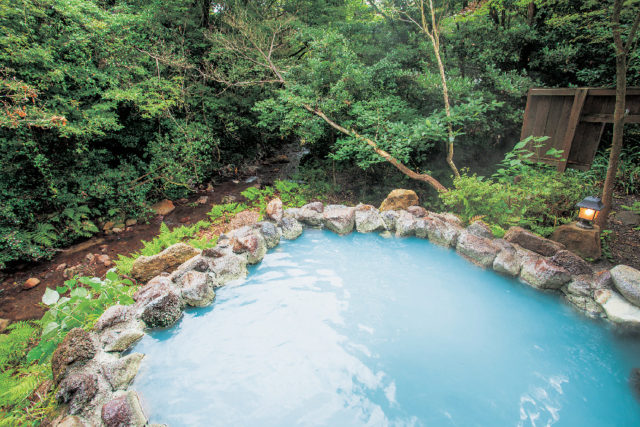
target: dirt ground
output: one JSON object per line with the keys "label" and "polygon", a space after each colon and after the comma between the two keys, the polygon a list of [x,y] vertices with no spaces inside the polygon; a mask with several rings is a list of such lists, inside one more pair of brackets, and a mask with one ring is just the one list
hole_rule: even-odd
{"label": "dirt ground", "polygon": [[609,219],[609,229],[613,231],[610,236],[606,239],[607,242],[603,248],[605,251],[607,246],[609,247],[611,261],[614,265],[621,264],[628,265],[640,270],[640,226],[635,226],[625,225],[620,221],[616,219],[616,214],[624,211],[623,206],[631,206],[635,202],[640,200],[640,195],[630,195],[616,194],[614,198],[613,209],[613,214]]}
{"label": "dirt ground", "polygon": [[[191,224],[207,218],[207,214],[211,209],[212,205],[222,203],[223,197],[232,196],[242,199],[241,192],[252,184],[242,181],[235,183],[231,181],[215,186],[213,192],[203,192],[195,194],[186,201],[174,202],[176,209],[165,217],[159,216],[150,219],[148,223],[137,224],[120,233],[108,235],[102,233],[59,252],[49,261],[26,265],[15,271],[9,272],[0,285],[0,318],[15,321],[41,318],[45,310],[39,303],[47,287],[54,289],[64,284],[63,269],[55,270],[59,265],[64,264],[71,267],[82,263],[88,254],[106,254],[114,261],[119,254],[128,255],[142,248],[142,240],[148,241],[158,234],[160,225],[163,221],[171,228],[185,224]],[[91,273],[97,276],[103,276],[110,267],[96,261],[90,265]],[[39,278],[40,284],[30,289],[23,289],[24,282],[31,277]],[[202,204],[193,203],[203,195],[208,196],[208,203]]]}

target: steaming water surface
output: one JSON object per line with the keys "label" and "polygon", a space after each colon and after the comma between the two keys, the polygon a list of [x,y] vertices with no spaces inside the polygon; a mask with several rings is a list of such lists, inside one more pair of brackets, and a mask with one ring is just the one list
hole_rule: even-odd
{"label": "steaming water surface", "polygon": [[332,426],[385,425],[464,426],[640,426],[640,406],[629,391],[628,378],[631,368],[640,366],[640,346],[637,340],[615,336],[602,322],[588,320],[563,303],[558,296],[539,292],[519,283],[473,266],[453,252],[414,238],[388,240],[376,235],[353,234],[343,237],[325,231],[307,230],[297,241],[284,241],[266,256],[262,264],[251,268],[249,278],[220,288],[213,306],[188,311],[176,327],[147,334],[134,350],[147,354],[133,386],[142,396],[152,422],[180,425],[259,426],[320,425]]}

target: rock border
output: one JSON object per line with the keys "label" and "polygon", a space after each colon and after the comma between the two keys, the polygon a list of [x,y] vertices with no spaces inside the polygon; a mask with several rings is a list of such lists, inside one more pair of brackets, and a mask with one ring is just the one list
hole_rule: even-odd
{"label": "rock border", "polygon": [[[302,234],[304,227],[325,228],[342,235],[355,231],[363,233],[371,232],[392,233],[399,237],[414,236],[427,239],[437,245],[454,249],[463,257],[484,268],[489,268],[541,290],[563,292],[566,301],[588,316],[606,318],[614,325],[623,329],[640,330],[640,310],[616,290],[616,270],[595,273],[585,261],[559,244],[517,227],[512,227],[503,238],[495,238],[487,225],[478,220],[465,228],[458,216],[448,213],[434,213],[416,205],[406,209],[380,211],[373,206],[360,204],[354,207],[311,203],[299,208],[283,209],[279,198],[269,202],[265,221],[236,229],[220,237],[216,246],[205,250],[178,266],[171,274],[165,272],[152,278],[134,294],[135,303],[129,306],[115,305],[105,311],[90,332],[77,328],[71,331],[55,352],[52,359],[55,381],[59,386],[57,400],[66,405],[67,416],[53,425],[62,426],[145,426],[148,422],[136,391],[126,390],[135,377],[144,355],[139,353],[121,354],[133,346],[150,328],[169,327],[179,321],[186,306],[201,307],[211,304],[215,297],[215,289],[233,280],[244,278],[248,275],[247,265],[259,263],[270,249],[278,245],[281,239],[294,240]],[[638,271],[625,266],[624,272],[640,276]]]}

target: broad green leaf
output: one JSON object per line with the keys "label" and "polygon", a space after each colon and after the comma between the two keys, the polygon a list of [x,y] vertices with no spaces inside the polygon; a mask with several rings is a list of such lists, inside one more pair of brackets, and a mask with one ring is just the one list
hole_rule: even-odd
{"label": "broad green leaf", "polygon": [[47,288],[44,293],[42,299],[42,301],[45,305],[50,306],[54,304],[59,300],[60,296],[58,292],[49,288]]}

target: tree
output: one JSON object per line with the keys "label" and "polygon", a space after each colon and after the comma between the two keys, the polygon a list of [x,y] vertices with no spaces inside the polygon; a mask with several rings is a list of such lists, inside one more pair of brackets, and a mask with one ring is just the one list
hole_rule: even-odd
{"label": "tree", "polygon": [[597,220],[598,225],[603,229],[606,225],[613,201],[613,194],[620,156],[623,145],[623,137],[625,118],[625,107],[627,80],[628,56],[636,42],[635,36],[640,22],[640,9],[636,14],[627,36],[626,44],[622,38],[621,15],[625,0],[615,0],[611,21],[611,25],[616,57],[616,97],[613,122],[613,129],[612,144],[606,176],[602,195],[602,199],[605,206]]}
{"label": "tree", "polygon": [[[218,64],[220,59],[209,68],[208,76],[216,81],[232,87],[262,86],[266,84],[275,84],[285,88],[296,87],[296,82],[291,80],[287,75],[300,49],[296,49],[292,55],[284,53],[297,32],[293,24],[293,19],[281,15],[271,18],[262,15],[259,19],[254,19],[247,9],[227,10],[224,19],[227,29],[212,35],[222,48],[221,55],[227,55],[236,66],[240,63],[246,63],[247,67],[242,74],[251,78],[242,78],[235,72],[231,72]],[[381,158],[388,162],[409,178],[425,182],[439,192],[447,191],[446,187],[429,174],[416,172],[381,147],[373,138],[363,135],[354,129],[342,125],[330,117],[323,109],[301,97],[290,94],[286,98],[298,107],[318,117],[332,128],[356,141],[365,143]]]}
{"label": "tree", "polygon": [[437,20],[433,0],[428,0],[428,14],[431,22],[428,21],[424,0],[418,2],[414,0],[411,4],[418,9],[420,16],[419,20],[414,19],[408,11],[400,11],[400,13],[405,19],[414,24],[426,35],[431,42],[436,59],[442,87],[442,93],[445,109],[446,116],[448,120],[447,125],[448,136],[446,161],[453,172],[455,177],[460,177],[459,172],[453,160],[455,137],[451,120],[451,105],[449,99],[449,91],[445,71],[445,67],[441,55],[439,22]]}

